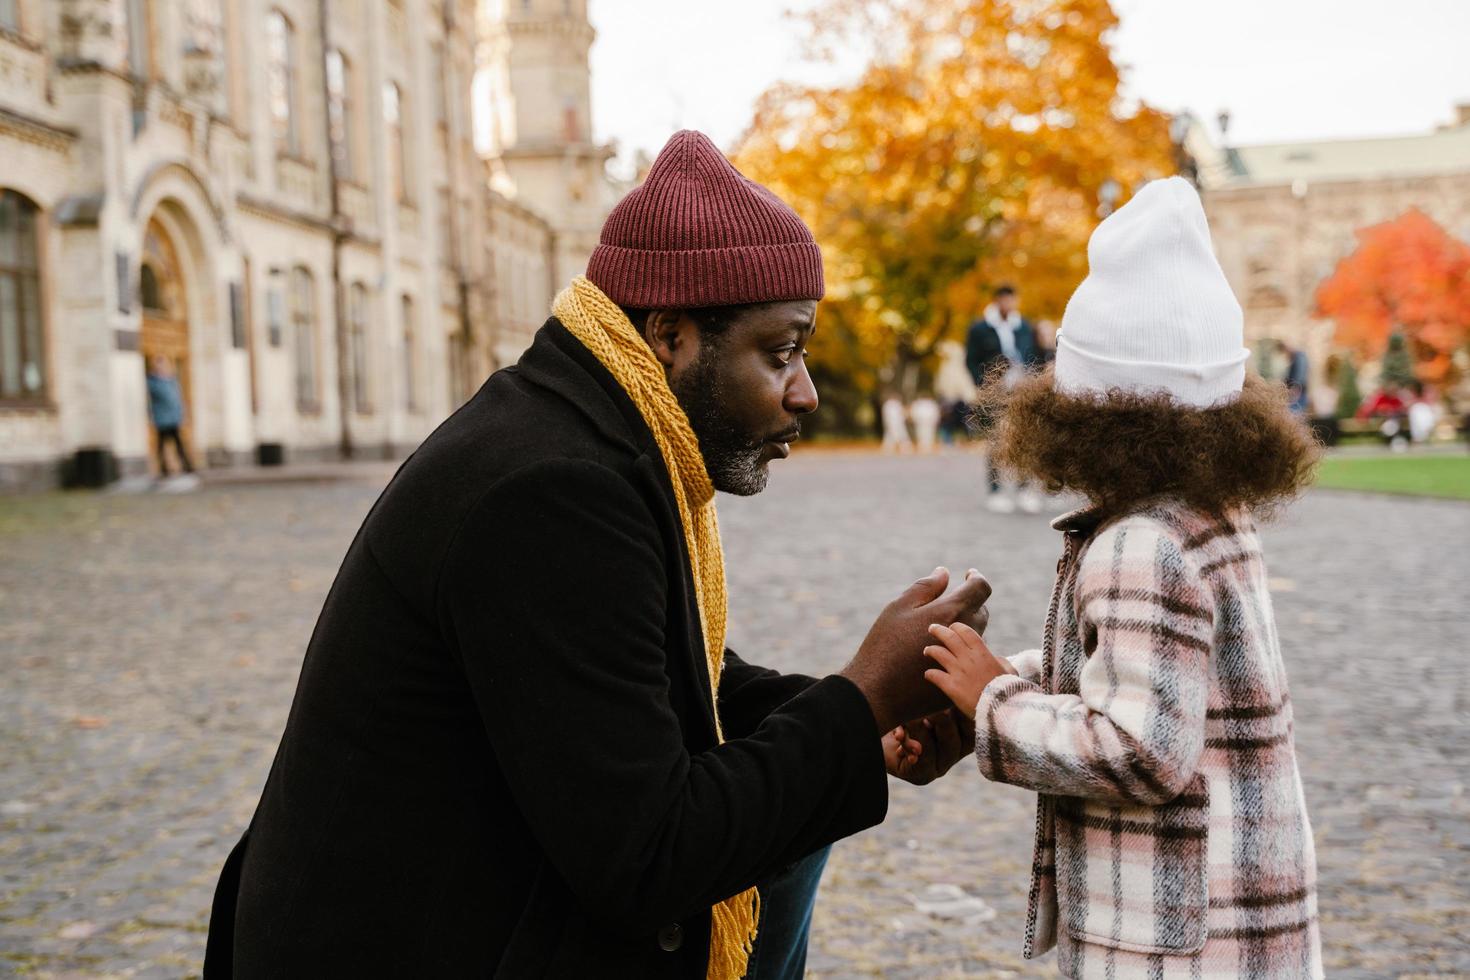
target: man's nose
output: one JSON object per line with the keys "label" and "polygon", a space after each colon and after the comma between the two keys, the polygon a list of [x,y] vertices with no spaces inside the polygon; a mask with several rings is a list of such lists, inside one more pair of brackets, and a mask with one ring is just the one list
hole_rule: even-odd
{"label": "man's nose", "polygon": [[794,414],[809,414],[816,411],[819,401],[817,391],[803,358],[798,372],[786,390],[782,405],[786,410]]}

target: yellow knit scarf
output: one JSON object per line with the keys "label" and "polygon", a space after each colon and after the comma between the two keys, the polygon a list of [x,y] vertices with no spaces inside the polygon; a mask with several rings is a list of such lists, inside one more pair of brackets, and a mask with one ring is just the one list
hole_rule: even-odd
{"label": "yellow knit scarf", "polygon": [[[554,299],[553,314],[601,362],[632,400],[654,437],[670,475],[692,567],[697,602],[702,622],[717,737],[723,743],[717,700],[725,646],[727,599],[724,566],[712,486],[696,437],[686,415],[669,386],[663,367],[621,309],[585,277],[579,276]],[[708,980],[737,980],[745,974],[757,931],[760,897],[753,887],[712,907]]]}

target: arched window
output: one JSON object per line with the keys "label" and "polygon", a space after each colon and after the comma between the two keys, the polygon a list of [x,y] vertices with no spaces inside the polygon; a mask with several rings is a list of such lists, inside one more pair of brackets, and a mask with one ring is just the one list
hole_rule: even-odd
{"label": "arched window", "polygon": [[279,10],[271,10],[267,16],[267,72],[268,98],[277,152],[294,156],[299,154],[297,117],[295,32],[289,20]]}
{"label": "arched window", "polygon": [[295,358],[295,376],[297,407],[300,412],[315,412],[319,409],[318,388],[318,343],[317,338],[314,281],[310,271],[303,267],[297,267],[292,270],[290,284],[290,316],[293,334],[292,341]]}
{"label": "arched window", "polygon": [[348,367],[351,372],[351,388],[353,400],[353,409],[360,414],[371,414],[373,410],[371,402],[370,365],[368,351],[370,336],[368,330],[368,309],[369,299],[366,287],[361,283],[354,283],[350,288],[348,310],[348,340],[349,348]]}
{"label": "arched window", "polygon": [[417,365],[418,361],[415,340],[414,305],[411,297],[406,294],[401,297],[402,338],[403,344],[402,354],[405,407],[409,412],[416,412],[418,407]]}
{"label": "arched window", "polygon": [[337,175],[339,179],[352,180],[355,174],[354,155],[353,91],[351,67],[350,63],[340,50],[334,48],[327,54],[326,71],[328,98],[329,132]]}
{"label": "arched window", "polygon": [[386,82],[383,88],[383,111],[388,140],[389,187],[398,201],[408,201],[411,182],[404,133],[406,123],[401,89],[396,83]]}
{"label": "arched window", "polygon": [[44,396],[47,382],[42,324],[40,257],[40,213],[34,202],[12,191],[0,191],[0,401],[38,399]]}

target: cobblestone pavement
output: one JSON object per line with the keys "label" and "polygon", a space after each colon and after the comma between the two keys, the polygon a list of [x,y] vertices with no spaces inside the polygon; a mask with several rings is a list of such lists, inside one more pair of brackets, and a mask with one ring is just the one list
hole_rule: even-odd
{"label": "cobblestone pavement", "polygon": [[[214,876],[253,807],[282,726],[305,642],[342,553],[377,491],[380,469],[340,482],[218,486],[182,496],[57,495],[0,501],[0,976],[181,977],[198,972]],[[1470,505],[1317,492],[1267,532],[1280,630],[1292,670],[1299,750],[1322,864],[1322,915],[1329,977],[1470,977],[1470,671],[1465,584],[1470,578]],[[733,646],[755,662],[820,673],[844,662],[880,606],[934,564],[981,567],[996,585],[990,639],[1002,653],[1037,642],[1059,542],[1041,519],[985,513],[978,497],[980,457],[902,458],[808,452],[779,467],[766,495],[721,502],[733,589]],[[1028,964],[1017,958],[1032,824],[1030,795],[986,783],[968,763],[928,789],[895,785],[886,824],[836,847],[814,925],[811,973],[825,977],[1006,977],[1054,975],[1050,959]],[[917,908],[945,884],[983,902],[950,919]]]}

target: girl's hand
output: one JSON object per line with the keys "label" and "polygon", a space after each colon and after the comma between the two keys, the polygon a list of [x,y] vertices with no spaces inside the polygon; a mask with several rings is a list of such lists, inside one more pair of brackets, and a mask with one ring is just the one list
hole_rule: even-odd
{"label": "girl's hand", "polygon": [[1017,673],[1009,662],[992,654],[982,638],[975,630],[961,623],[956,623],[952,626],[930,625],[929,632],[940,644],[927,646],[923,652],[938,665],[925,671],[925,678],[939,688],[967,718],[973,720],[977,704],[985,687],[998,676]]}
{"label": "girl's hand", "polygon": [[916,785],[925,785],[943,775],[961,759],[969,755],[974,750],[975,736],[973,724],[953,708],[947,708],[930,716],[899,726],[885,735],[882,740],[886,766],[889,774]]}
{"label": "girl's hand", "polygon": [[922,744],[908,734],[905,726],[901,725],[890,731],[881,738],[886,768],[889,774],[902,777],[908,768],[912,767],[922,755]]}

